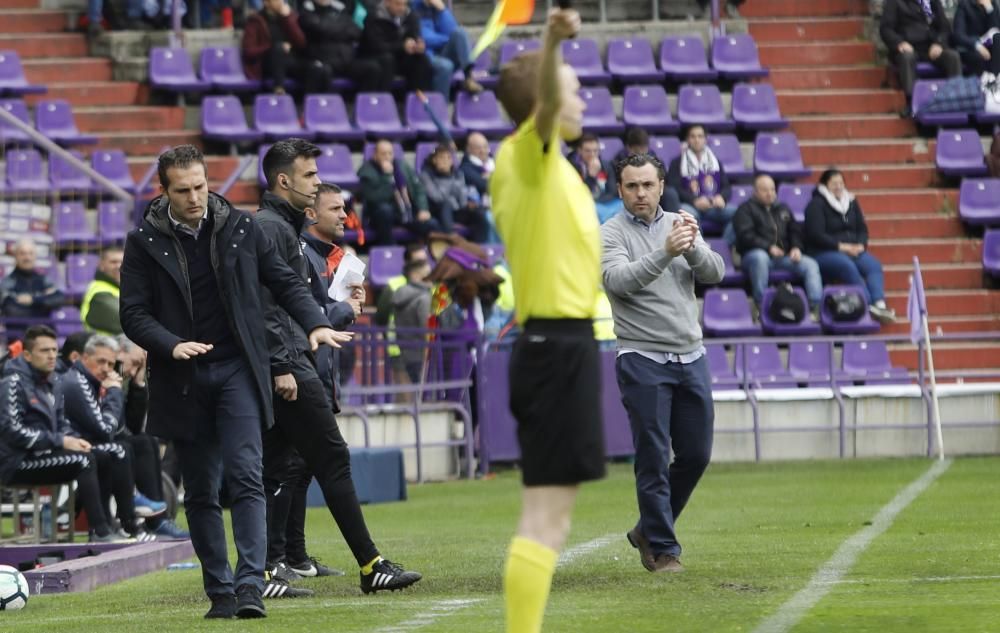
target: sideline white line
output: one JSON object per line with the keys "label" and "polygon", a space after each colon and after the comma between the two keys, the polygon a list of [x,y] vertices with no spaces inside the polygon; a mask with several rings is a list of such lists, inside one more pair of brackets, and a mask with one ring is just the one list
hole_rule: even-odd
{"label": "sideline white line", "polygon": [[439,620],[452,615],[474,604],[483,601],[479,599],[449,599],[433,603],[424,611],[405,621],[375,629],[374,633],[393,633],[417,630],[433,624]]}
{"label": "sideline white line", "polygon": [[620,539],[624,540],[624,537],[616,534],[609,534],[574,546],[563,551],[557,563],[557,568],[570,564],[577,559]]}
{"label": "sideline white line", "polygon": [[885,584],[890,583],[897,584],[920,583],[938,583],[971,581],[988,580],[1000,580],[1000,575],[966,575],[962,576],[949,576],[927,577],[901,578],[891,578],[851,579],[844,579],[827,581],[825,584],[835,585],[842,584]]}
{"label": "sideline white line", "polygon": [[811,608],[820,601],[854,564],[859,556],[872,542],[889,528],[895,519],[908,505],[928,488],[952,464],[950,460],[936,462],[922,475],[901,491],[877,513],[871,524],[863,528],[843,542],[830,559],[813,575],[808,584],[780,607],[778,611],[755,628],[753,633],[784,633],[794,627]]}

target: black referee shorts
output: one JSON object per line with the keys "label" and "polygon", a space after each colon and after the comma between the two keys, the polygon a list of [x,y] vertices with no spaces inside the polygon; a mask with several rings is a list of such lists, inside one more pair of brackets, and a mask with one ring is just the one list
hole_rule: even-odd
{"label": "black referee shorts", "polygon": [[514,344],[509,370],[511,410],[518,422],[518,436],[522,457],[522,478],[525,486],[570,485],[605,477],[606,472],[601,399],[600,358],[591,320],[565,319],[532,319],[526,323],[523,332]]}

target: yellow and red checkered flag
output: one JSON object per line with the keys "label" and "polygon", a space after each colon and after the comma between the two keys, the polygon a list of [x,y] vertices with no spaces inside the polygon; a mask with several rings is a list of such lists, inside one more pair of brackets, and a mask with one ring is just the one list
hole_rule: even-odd
{"label": "yellow and red checkered flag", "polygon": [[490,18],[471,55],[471,59],[476,59],[481,53],[498,40],[508,24],[518,25],[529,23],[534,12],[534,0],[500,0]]}

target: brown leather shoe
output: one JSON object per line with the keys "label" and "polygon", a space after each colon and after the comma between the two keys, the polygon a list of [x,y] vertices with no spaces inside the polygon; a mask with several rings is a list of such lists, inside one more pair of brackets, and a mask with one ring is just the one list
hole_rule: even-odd
{"label": "brown leather shoe", "polygon": [[640,559],[644,568],[651,572],[656,571],[655,556],[651,549],[650,543],[641,532],[637,526],[627,533],[627,538],[629,542],[633,547],[638,549],[640,553]]}
{"label": "brown leather shoe", "polygon": [[677,557],[669,554],[661,554],[654,559],[654,568],[650,570],[656,572],[670,572],[674,573],[679,572],[683,572],[684,568]]}

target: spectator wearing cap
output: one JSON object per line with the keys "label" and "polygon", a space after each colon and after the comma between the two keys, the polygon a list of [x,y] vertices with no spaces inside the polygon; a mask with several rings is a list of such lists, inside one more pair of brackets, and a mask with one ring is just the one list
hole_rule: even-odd
{"label": "spectator wearing cap", "polygon": [[63,294],[47,276],[36,270],[37,247],[31,239],[25,239],[17,242],[14,249],[15,269],[0,282],[0,303],[2,303],[2,314],[8,317],[23,318],[44,318],[49,316],[52,311],[64,303],[65,299]]}

